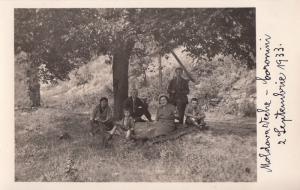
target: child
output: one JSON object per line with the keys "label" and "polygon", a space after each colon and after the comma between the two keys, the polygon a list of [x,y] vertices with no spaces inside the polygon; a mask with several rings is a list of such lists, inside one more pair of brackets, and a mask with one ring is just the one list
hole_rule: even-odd
{"label": "child", "polygon": [[188,107],[185,112],[186,119],[185,123],[188,125],[196,126],[200,128],[201,129],[206,125],[204,121],[205,115],[198,103],[198,99],[196,98],[192,98],[191,102],[188,106]]}
{"label": "child", "polygon": [[114,127],[110,132],[110,139],[114,133],[118,130],[121,129],[120,132],[125,134],[126,139],[130,139],[132,137],[134,130],[134,120],[131,116],[130,114],[130,110],[125,108],[123,111],[124,116],[122,120],[117,122],[116,122]]}

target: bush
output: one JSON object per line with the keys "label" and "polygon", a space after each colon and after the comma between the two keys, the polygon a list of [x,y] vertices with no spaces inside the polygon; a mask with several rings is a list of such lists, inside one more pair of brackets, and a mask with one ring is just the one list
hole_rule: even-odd
{"label": "bush", "polygon": [[75,86],[78,86],[86,84],[93,79],[93,76],[91,72],[88,67],[88,65],[85,65],[81,67],[80,68],[73,71],[69,74],[70,80]]}
{"label": "bush", "polygon": [[256,93],[256,88],[255,83],[251,85],[250,85],[246,88],[246,92],[247,96],[248,96],[252,95]]}
{"label": "bush", "polygon": [[248,100],[244,100],[244,102],[243,100],[239,106],[239,112],[242,116],[255,117],[256,115],[256,107],[255,103]]}
{"label": "bush", "polygon": [[42,89],[43,95],[45,100],[47,100],[43,102],[48,105],[60,107],[64,109],[85,111],[89,111],[94,105],[98,103],[100,97],[106,96],[112,100],[112,82],[111,65],[105,64],[105,56],[100,56],[99,58],[71,72],[69,75],[70,80],[66,81],[59,81],[56,86],[47,87]]}
{"label": "bush", "polygon": [[239,105],[235,100],[232,100],[228,101],[228,103],[221,107],[221,110],[224,112],[222,113],[234,115],[238,115]]}

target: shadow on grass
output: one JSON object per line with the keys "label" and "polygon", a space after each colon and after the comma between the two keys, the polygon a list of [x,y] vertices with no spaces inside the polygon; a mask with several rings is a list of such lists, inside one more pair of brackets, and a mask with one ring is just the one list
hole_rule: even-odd
{"label": "shadow on grass", "polygon": [[77,114],[55,109],[40,109],[31,113],[17,112],[16,117],[15,173],[16,181],[99,181],[196,181],[256,181],[256,129],[255,125],[240,123],[225,124],[221,123],[209,123],[209,130],[199,132],[192,130],[187,134],[174,139],[150,145],[144,142],[135,143],[127,141],[118,135],[114,137],[107,148],[102,147],[100,136],[89,137],[88,133],[89,127],[89,119],[87,114]]}

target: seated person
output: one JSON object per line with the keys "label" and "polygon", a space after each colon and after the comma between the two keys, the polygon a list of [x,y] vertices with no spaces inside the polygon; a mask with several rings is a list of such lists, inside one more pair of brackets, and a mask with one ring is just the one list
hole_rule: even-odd
{"label": "seated person", "polygon": [[135,126],[134,120],[130,115],[130,111],[127,109],[123,109],[123,117],[121,121],[116,122],[114,127],[110,133],[110,139],[114,133],[118,131],[125,134],[125,138],[128,139],[130,139],[132,137],[134,130],[134,124]]}
{"label": "seated person", "polygon": [[202,110],[198,103],[198,99],[196,98],[192,98],[190,103],[187,108],[185,112],[186,119],[185,123],[188,125],[190,125],[198,127],[201,129],[202,128],[205,126],[204,117],[205,119],[205,114]]}
{"label": "seated person", "polygon": [[174,130],[175,130],[175,119],[178,117],[176,108],[173,104],[169,103],[169,100],[167,96],[165,95],[161,95],[159,98],[159,106],[157,110],[156,120],[157,122],[155,123],[156,129],[155,136],[165,135]]}
{"label": "seated person", "polygon": [[108,104],[108,100],[106,97],[102,97],[99,102],[99,103],[94,109],[92,113],[90,118],[90,122],[91,126],[89,134],[92,136],[94,136],[99,130],[103,136],[105,132],[105,131],[109,131],[112,130],[113,126],[113,116],[112,111]]}
{"label": "seated person", "polygon": [[133,89],[131,92],[131,96],[125,100],[124,105],[123,103],[123,108],[127,109],[130,111],[130,115],[134,118],[135,122],[143,122],[144,120],[140,118],[144,115],[145,115],[148,120],[151,121],[152,121],[150,112],[148,110],[148,105],[141,100],[138,96],[138,91],[137,89]]}
{"label": "seated person", "polygon": [[[175,124],[175,120],[177,116],[176,107],[173,105],[169,103],[168,98],[166,95],[161,95],[159,98],[159,106],[157,110],[156,121],[155,123],[148,123],[147,128],[143,128],[146,130],[140,132],[139,128],[141,127],[137,126],[136,137],[142,139],[149,139],[163,135],[167,135],[168,134],[176,129]],[[143,123],[136,123],[136,125],[140,125]]]}

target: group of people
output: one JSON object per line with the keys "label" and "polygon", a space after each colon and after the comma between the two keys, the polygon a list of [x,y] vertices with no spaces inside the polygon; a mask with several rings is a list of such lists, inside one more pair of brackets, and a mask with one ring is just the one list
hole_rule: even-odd
{"label": "group of people", "polygon": [[108,139],[103,138],[103,140],[109,140],[116,132],[123,133],[127,139],[134,139],[135,135],[135,128],[137,123],[146,121],[141,116],[146,117],[150,124],[146,134],[143,138],[153,138],[162,135],[166,135],[176,129],[175,125],[176,121],[180,124],[184,124],[184,116],[186,117],[185,124],[188,126],[192,125],[201,128],[205,127],[205,123],[204,121],[205,115],[200,106],[197,98],[192,98],[189,104],[188,100],[189,88],[188,81],[182,78],[183,69],[177,67],[175,71],[176,75],[170,82],[167,91],[169,96],[163,94],[159,96],[158,102],[159,104],[157,109],[155,122],[153,122],[151,114],[148,109],[148,104],[139,98],[137,89],[132,89],[131,96],[124,101],[123,108],[123,115],[121,121],[113,121],[113,117],[112,110],[108,104],[108,100],[106,97],[102,97],[99,103],[92,112],[90,120],[91,124],[90,135],[93,136],[98,130],[101,134],[108,133]]}

